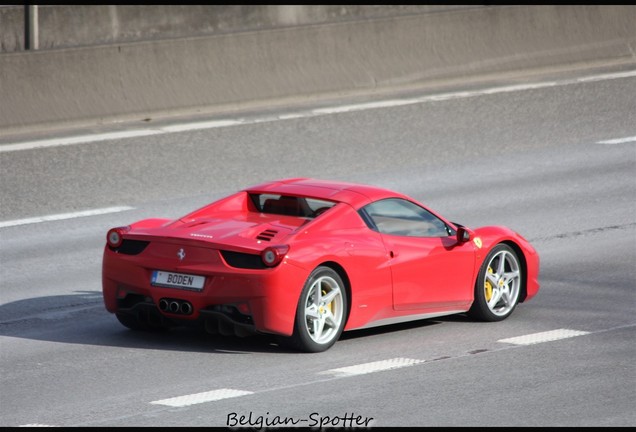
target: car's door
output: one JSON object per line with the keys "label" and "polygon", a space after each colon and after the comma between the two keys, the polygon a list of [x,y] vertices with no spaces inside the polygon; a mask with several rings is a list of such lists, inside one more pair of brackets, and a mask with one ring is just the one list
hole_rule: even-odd
{"label": "car's door", "polygon": [[380,232],[391,257],[391,267],[393,287],[393,304],[395,309],[452,310],[464,310],[470,305],[473,296],[475,257],[475,248],[472,242],[458,242],[454,233],[446,223],[421,206],[406,200],[394,198],[375,202],[365,207],[362,212],[370,227]]}

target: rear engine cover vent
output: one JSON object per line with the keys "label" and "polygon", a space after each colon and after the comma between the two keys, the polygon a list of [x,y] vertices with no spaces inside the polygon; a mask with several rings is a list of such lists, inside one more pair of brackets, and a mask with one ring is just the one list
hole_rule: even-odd
{"label": "rear engine cover vent", "polygon": [[279,232],[271,229],[267,229],[255,237],[259,240],[268,241],[270,241]]}

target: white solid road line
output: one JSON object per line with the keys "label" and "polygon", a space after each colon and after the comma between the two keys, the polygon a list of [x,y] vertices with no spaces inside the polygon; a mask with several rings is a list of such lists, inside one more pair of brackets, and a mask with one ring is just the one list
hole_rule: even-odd
{"label": "white solid road line", "polygon": [[196,130],[219,128],[267,122],[311,117],[371,109],[386,108],[434,102],[496,94],[578,84],[599,81],[635,77],[636,70],[623,72],[603,74],[585,77],[530,84],[514,85],[496,87],[479,90],[446,93],[415,98],[395,99],[348,105],[344,105],[289,113],[285,113],[275,116],[263,116],[246,119],[214,120],[202,122],[193,122],[161,127],[69,137],[4,144],[0,144],[0,153],[41,148],[82,144],[114,139],[122,139]]}
{"label": "white solid road line", "polygon": [[90,216],[106,214],[130,210],[134,209],[134,207],[124,206],[120,206],[118,207],[112,207],[99,209],[95,209],[69,213],[58,214],[36,217],[0,222],[0,228],[36,223],[76,218]]}
{"label": "white solid road line", "polygon": [[160,134],[166,133],[164,131],[153,129],[137,130],[114,132],[76,136],[72,137],[58,138],[25,142],[12,144],[0,145],[0,152],[7,152],[40,148],[61,146],[77,144],[84,144],[113,139],[122,139]]}
{"label": "white solid road line", "polygon": [[616,139],[606,140],[602,141],[598,141],[597,144],[605,144],[607,145],[620,144],[632,142],[636,142],[636,136],[631,136],[633,137],[628,137]]}

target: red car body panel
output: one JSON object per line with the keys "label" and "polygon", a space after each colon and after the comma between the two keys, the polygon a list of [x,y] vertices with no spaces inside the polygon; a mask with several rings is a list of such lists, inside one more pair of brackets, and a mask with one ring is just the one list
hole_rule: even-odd
{"label": "red car body panel", "polygon": [[[107,243],[104,249],[102,272],[103,294],[106,310],[117,313],[131,306],[131,298],[153,308],[167,318],[183,322],[199,320],[212,306],[233,305],[250,318],[255,331],[288,336],[292,334],[301,291],[310,273],[320,265],[327,265],[337,270],[345,282],[349,307],[345,331],[403,321],[466,312],[473,302],[475,282],[479,269],[491,248],[503,242],[512,246],[520,256],[525,276],[523,302],[538,293],[539,258],[533,247],[520,235],[505,227],[484,227],[470,231],[473,240],[461,243],[453,236],[432,238],[391,236],[370,229],[357,210],[376,200],[398,197],[418,203],[407,196],[377,187],[348,183],[300,178],[263,183],[240,191],[175,220],[149,219],[134,223],[121,232],[125,242],[144,242],[145,250],[134,254],[123,253]],[[257,212],[248,197],[250,193],[282,194],[334,201],[335,205],[322,215],[312,219]],[[239,268],[228,263],[225,255],[258,256],[267,246],[288,245],[289,249],[279,265],[269,268]],[[151,280],[154,270],[206,277],[201,291],[152,285]],[[192,314],[178,315],[158,308],[160,300],[166,298],[183,300],[192,304]],[[459,227],[428,208],[428,210],[455,230]]]}

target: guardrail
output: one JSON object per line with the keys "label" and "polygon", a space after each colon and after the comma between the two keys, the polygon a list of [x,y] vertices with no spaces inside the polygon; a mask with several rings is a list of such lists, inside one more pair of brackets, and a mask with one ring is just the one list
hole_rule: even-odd
{"label": "guardrail", "polygon": [[113,44],[203,36],[290,27],[382,18],[485,7],[477,5],[249,5],[43,5],[30,5],[0,5],[0,53],[42,49],[44,50],[96,45]]}

